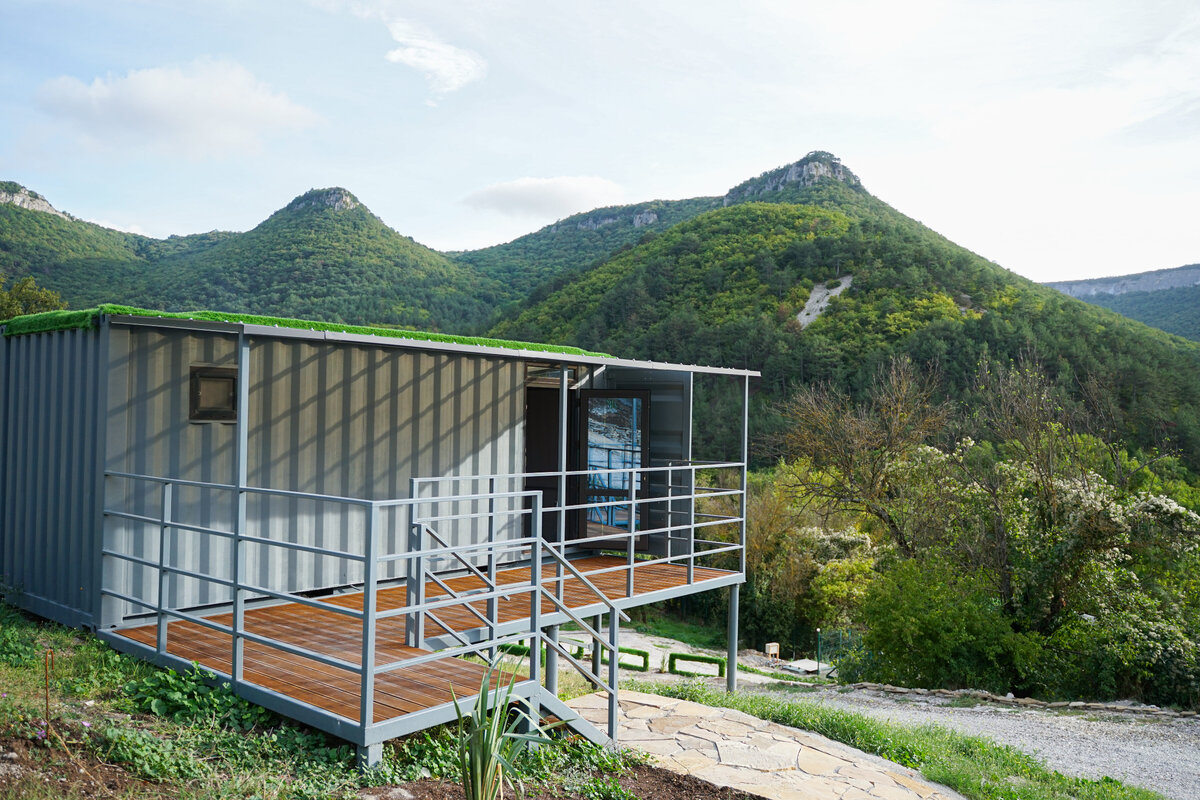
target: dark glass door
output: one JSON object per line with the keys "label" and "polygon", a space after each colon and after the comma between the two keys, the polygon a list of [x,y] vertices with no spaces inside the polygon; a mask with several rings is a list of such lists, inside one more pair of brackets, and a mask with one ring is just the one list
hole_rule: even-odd
{"label": "dark glass door", "polygon": [[[593,390],[581,392],[580,462],[583,469],[606,471],[587,475],[583,483],[582,503],[607,503],[603,507],[587,509],[584,536],[591,537],[611,533],[636,531],[639,525],[637,507],[631,501],[642,494],[646,485],[645,476],[632,471],[647,465],[647,440],[649,396],[646,392]],[[615,540],[611,546],[620,547],[622,543]]]}

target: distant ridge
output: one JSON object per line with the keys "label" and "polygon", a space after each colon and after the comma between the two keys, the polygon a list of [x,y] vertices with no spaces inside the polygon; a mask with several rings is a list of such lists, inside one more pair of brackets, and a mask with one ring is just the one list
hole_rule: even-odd
{"label": "distant ridge", "polygon": [[1056,282],[1045,284],[1066,294],[1112,310],[1156,328],[1200,342],[1200,263],[1180,267],[1092,280]]}
{"label": "distant ridge", "polygon": [[1097,295],[1118,295],[1134,292],[1148,292],[1200,285],[1200,264],[1192,264],[1179,267],[1118,276],[1072,281],[1049,282],[1045,284],[1073,297],[1084,299],[1089,299]]}

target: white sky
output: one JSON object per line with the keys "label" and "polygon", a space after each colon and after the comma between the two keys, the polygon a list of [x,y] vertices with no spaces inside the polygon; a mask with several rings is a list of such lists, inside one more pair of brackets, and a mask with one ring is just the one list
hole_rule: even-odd
{"label": "white sky", "polygon": [[309,187],[344,186],[399,232],[438,249],[465,249],[504,241],[598,205],[721,194],[741,181],[822,148],[839,156],[873,194],[974,251],[1037,281],[1131,273],[1200,261],[1200,7],[1195,1],[1063,0],[887,0],[791,1],[643,0],[291,0],[3,0],[0,26],[0,178],[19,181],[75,216],[150,235],[249,229]]}

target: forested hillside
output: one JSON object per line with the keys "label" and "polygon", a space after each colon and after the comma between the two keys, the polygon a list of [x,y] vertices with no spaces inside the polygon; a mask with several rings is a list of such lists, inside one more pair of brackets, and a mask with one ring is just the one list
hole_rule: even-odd
{"label": "forested hillside", "polygon": [[1098,294],[1087,297],[1087,302],[1110,309],[1122,315],[1168,332],[1196,341],[1200,341],[1200,286],[1188,286],[1152,291],[1139,291],[1113,295],[1107,294]]}
{"label": "forested hillside", "polygon": [[[1080,385],[1089,378],[1111,388],[1121,431],[1135,446],[1150,447],[1168,440],[1194,468],[1200,464],[1200,347],[1030,282],[954,244],[871,196],[831,155],[820,153],[742,185],[725,197],[730,206],[705,213],[600,264],[493,329],[496,335],[574,344],[635,357],[749,367],[764,371],[754,422],[759,435],[779,424],[767,408],[799,383],[827,382],[857,393],[883,362],[905,354],[919,364],[938,364],[947,397],[964,399],[982,357],[1005,361],[1028,357],[1043,363],[1051,379],[1077,397]],[[842,274],[854,275],[853,288],[835,299],[820,318],[802,331],[795,318],[813,286]],[[720,439],[727,399],[714,396],[700,413],[712,417],[698,428]]]}
{"label": "forested hillside", "polygon": [[447,254],[458,261],[470,265],[502,286],[504,302],[521,301],[546,282],[576,273],[619,250],[703,212],[721,206],[720,197],[702,197],[675,201],[656,201],[625,206],[601,208],[572,216],[507,243],[481,249]]}
{"label": "forested hillside", "polygon": [[489,322],[498,299],[495,282],[390,229],[344,189],[314,190],[299,197],[251,231],[243,233],[216,232],[161,240],[119,232],[56,214],[0,203],[0,272],[14,278],[33,276],[39,285],[57,291],[72,308],[88,307],[110,302],[170,310],[205,308],[358,324],[382,324],[451,331],[476,330]]}

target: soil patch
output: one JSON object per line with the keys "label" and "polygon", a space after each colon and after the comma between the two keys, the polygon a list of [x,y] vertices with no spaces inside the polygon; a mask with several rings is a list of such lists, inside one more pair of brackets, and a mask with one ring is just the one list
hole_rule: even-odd
{"label": "soil patch", "polygon": [[[621,787],[641,798],[656,800],[761,800],[761,797],[726,787],[718,787],[693,776],[681,775],[654,766],[639,766],[617,779]],[[459,784],[446,781],[425,779],[398,787],[378,787],[362,790],[361,797],[385,800],[464,800],[464,792]],[[558,784],[535,786],[526,784],[524,793],[519,796],[525,800],[587,800],[584,794],[566,792],[563,786]],[[516,796],[506,788],[504,797],[511,798]]]}
{"label": "soil patch", "polygon": [[172,797],[164,786],[140,780],[122,768],[99,760],[82,748],[71,744],[76,737],[69,729],[60,732],[70,748],[69,752],[52,736],[53,746],[46,746],[39,741],[12,737],[0,737],[0,793],[17,797],[34,792],[38,786],[44,787],[41,793],[47,796],[94,798],[133,796]]}

